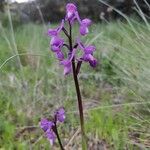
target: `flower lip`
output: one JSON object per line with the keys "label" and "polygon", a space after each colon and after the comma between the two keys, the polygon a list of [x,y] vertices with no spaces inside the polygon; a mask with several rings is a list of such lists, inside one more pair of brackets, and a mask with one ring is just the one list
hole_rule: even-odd
{"label": "flower lip", "polygon": [[90,66],[94,68],[95,67],[97,66],[97,61],[94,57],[94,59],[89,61]]}
{"label": "flower lip", "polygon": [[75,55],[77,48],[73,48],[73,50],[72,51],[68,53],[68,58],[60,62],[61,63],[59,64],[64,66],[64,75],[69,75],[67,74],[71,73],[72,69],[72,60],[75,56]]}
{"label": "flower lip", "polygon": [[71,72],[72,68],[71,61],[68,59],[64,60],[59,63],[64,66],[64,75],[67,75]]}
{"label": "flower lip", "polygon": [[82,58],[82,60],[86,61],[87,63],[88,61],[91,67],[96,67],[97,63],[97,61],[93,56],[92,54],[84,54]]}
{"label": "flower lip", "polygon": [[51,145],[53,145],[56,139],[56,136],[53,130],[49,129],[48,129],[45,134],[46,134],[47,139],[49,140]]}
{"label": "flower lip", "polygon": [[56,52],[56,56],[60,62],[61,61],[64,59],[64,54],[60,51],[59,50]]}
{"label": "flower lip", "polygon": [[86,26],[81,25],[80,28],[80,34],[84,36],[85,35],[89,33],[88,27]]}
{"label": "flower lip", "polygon": [[61,38],[57,36],[56,36],[52,38],[50,43],[52,51],[56,52],[61,50],[62,46],[63,46],[64,40]]}

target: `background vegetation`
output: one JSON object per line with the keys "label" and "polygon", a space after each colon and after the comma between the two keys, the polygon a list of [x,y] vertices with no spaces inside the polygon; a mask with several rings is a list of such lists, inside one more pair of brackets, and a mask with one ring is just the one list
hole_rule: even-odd
{"label": "background vegetation", "polygon": [[[86,119],[86,130],[89,141],[89,149],[113,149],[117,150],[126,149],[150,149],[150,117],[150,104],[149,100],[150,96],[150,53],[149,49],[150,45],[150,26],[148,18],[139,10],[137,11],[141,19],[132,16],[128,17],[117,9],[113,9],[124,18],[124,21],[119,20],[110,22],[103,17],[103,22],[94,24],[89,35],[83,39],[87,44],[92,43],[97,47],[96,56],[99,63],[96,69],[92,70],[88,65],[84,64],[81,70],[80,78],[80,82],[84,103]],[[48,141],[44,138],[43,134],[38,125],[40,118],[44,116],[48,118],[56,108],[63,105],[66,109],[67,113],[67,118],[65,124],[60,127],[59,131],[63,139],[64,145],[71,149],[78,149],[80,145],[79,126],[75,90],[73,85],[72,76],[64,77],[62,73],[63,70],[55,59],[53,54],[49,50],[49,39],[46,35],[47,29],[58,25],[55,24],[50,25],[30,23],[20,25],[20,23],[15,24],[12,20],[13,16],[8,6],[5,15],[7,27],[1,21],[0,28],[0,149],[52,149],[57,148],[57,143],[51,148]],[[77,26],[73,33],[77,33]],[[146,5],[149,10],[149,5]]]}

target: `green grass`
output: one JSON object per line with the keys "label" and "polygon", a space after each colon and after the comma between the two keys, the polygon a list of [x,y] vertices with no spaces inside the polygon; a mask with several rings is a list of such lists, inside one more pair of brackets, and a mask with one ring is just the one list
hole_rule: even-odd
{"label": "green grass", "polygon": [[[135,30],[133,30],[129,24],[120,22],[105,24],[94,24],[90,34],[82,40],[96,45],[97,49],[96,54],[99,64],[95,70],[91,69],[87,64],[83,64],[80,76],[80,82],[84,103],[89,104],[86,110],[87,113],[86,126],[87,135],[104,139],[111,149],[120,150],[124,148],[129,149],[133,149],[146,148],[149,142],[150,136],[150,131],[148,127],[150,124],[150,106],[149,102],[150,94],[150,54],[149,50],[150,44],[150,30],[146,27],[144,23],[140,23],[130,20]],[[45,116],[48,117],[58,107],[64,105],[68,114],[65,124],[60,127],[60,132],[63,130],[62,136],[68,137],[65,145],[73,134],[70,130],[78,128],[79,124],[76,114],[77,110],[76,98],[74,86],[71,76],[63,77],[63,70],[55,59],[53,54],[49,50],[49,40],[42,25],[28,24],[17,28],[14,32],[14,40],[10,29],[0,28],[0,116],[0,148],[7,149],[39,149],[43,147],[46,149],[50,148],[48,141],[42,135],[42,131],[38,128],[36,128],[41,117]],[[26,128],[24,132],[21,129]]]}

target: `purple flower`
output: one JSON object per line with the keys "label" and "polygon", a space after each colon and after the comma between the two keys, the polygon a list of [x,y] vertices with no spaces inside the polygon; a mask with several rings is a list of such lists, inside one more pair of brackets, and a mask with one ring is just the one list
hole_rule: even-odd
{"label": "purple flower", "polygon": [[68,59],[61,61],[61,63],[60,64],[64,66],[64,75],[69,75],[67,74],[71,73],[72,69],[71,61]]}
{"label": "purple flower", "polygon": [[64,26],[64,19],[63,19],[59,27],[58,27],[54,29],[49,29],[48,31],[48,35],[52,37],[54,36],[58,36],[58,35]]}
{"label": "purple flower", "polygon": [[65,115],[65,111],[63,107],[60,108],[55,112],[56,120],[60,122],[64,122],[65,118],[66,118]]}
{"label": "purple flower", "polygon": [[41,119],[40,124],[40,126],[43,130],[45,134],[45,135],[50,142],[50,143],[52,146],[55,141],[57,133],[58,135],[57,126],[57,122],[62,122],[60,123],[64,122],[65,118],[65,111],[63,107],[60,107],[55,113],[53,117],[53,119],[54,120],[50,121],[46,119],[45,118]]}
{"label": "purple flower", "polygon": [[93,54],[93,53],[96,49],[96,47],[92,45],[88,45],[90,46],[84,47],[84,53],[87,54]]}
{"label": "purple flower", "polygon": [[63,46],[64,42],[65,41],[61,38],[57,36],[53,36],[55,37],[52,37],[50,44],[51,45],[51,49],[53,52],[57,52],[60,51]]}
{"label": "purple flower", "polygon": [[78,37],[77,42],[81,50],[86,54],[93,54],[93,53],[96,49],[96,47],[92,45],[84,46],[84,44],[80,41],[80,37],[79,39]]}
{"label": "purple flower", "polygon": [[92,54],[84,54],[82,58],[83,60],[89,62],[90,66],[92,67],[96,67],[97,63],[97,61],[93,56]]}
{"label": "purple flower", "polygon": [[80,48],[83,52],[84,53],[81,59],[82,60],[86,62],[90,62],[89,63],[91,67],[96,67],[97,63],[97,60],[93,57],[93,53],[96,49],[95,46],[90,45],[88,46],[84,46],[83,43],[81,43],[80,39],[77,39],[77,42]]}
{"label": "purple flower", "polygon": [[86,18],[87,19],[83,19],[80,24],[80,34],[84,36],[85,35],[89,32],[88,26],[89,27],[91,25],[92,21],[91,20]]}
{"label": "purple flower", "polygon": [[48,121],[47,119],[43,118],[40,122],[40,126],[43,130],[45,132],[49,129],[51,129],[54,124],[52,121]]}
{"label": "purple flower", "polygon": [[68,3],[66,6],[66,15],[65,20],[70,22],[72,26],[72,24],[73,24],[75,20],[78,20],[79,23],[81,23],[81,20],[78,13],[77,8],[73,3]]}
{"label": "purple flower", "polygon": [[60,64],[64,66],[64,75],[69,75],[67,74],[71,73],[72,69],[72,60],[75,56],[76,50],[78,49],[75,48],[71,51],[73,52],[69,52],[68,57],[68,58],[62,61],[61,62]]}
{"label": "purple flower", "polygon": [[48,29],[48,35],[51,36],[57,36],[58,32],[58,31],[57,27],[56,29]]}
{"label": "purple flower", "polygon": [[51,145],[53,145],[56,139],[56,135],[52,129],[48,129],[45,134],[46,134],[47,139],[49,140]]}
{"label": "purple flower", "polygon": [[64,53],[63,55],[62,51],[59,51],[55,53],[56,55],[56,57],[59,61],[63,61],[64,59]]}
{"label": "purple flower", "polygon": [[77,8],[73,3],[68,3],[66,6],[66,20],[70,20],[69,21],[73,20],[73,17],[75,20],[76,16],[75,18],[76,14]]}
{"label": "purple flower", "polygon": [[[89,62],[89,64],[93,67],[95,67],[97,63],[97,61],[93,56],[93,52],[94,52],[96,48],[95,47],[91,45],[87,46],[85,46],[80,42],[74,43],[74,44],[72,43],[73,41],[72,37],[69,35],[71,30],[67,31],[64,25],[65,25],[65,21],[69,23],[70,30],[72,26],[73,28],[73,23],[76,21],[78,21],[80,26],[79,30],[80,34],[84,36],[85,35],[89,32],[89,27],[92,23],[92,21],[90,19],[86,18],[82,20],[81,20],[77,10],[77,7],[72,3],[68,3],[66,6],[66,14],[65,19],[63,19],[59,27],[53,29],[49,29],[48,31],[48,35],[51,36],[51,43],[50,41],[51,50],[55,53],[56,57],[60,62],[60,64],[64,66],[64,75],[68,75],[72,70],[72,60],[75,61],[82,61]],[[63,31],[70,42],[71,40],[72,42],[71,42],[68,44],[64,43],[64,39],[59,36],[59,34],[62,30]],[[76,58],[76,51],[78,47],[78,45],[83,52],[83,53],[82,57]],[[67,57],[65,60],[64,54],[62,50],[62,48],[64,45],[68,48],[69,52]],[[72,48],[74,49],[70,49],[70,47]],[[71,46],[70,44],[71,43]]]}

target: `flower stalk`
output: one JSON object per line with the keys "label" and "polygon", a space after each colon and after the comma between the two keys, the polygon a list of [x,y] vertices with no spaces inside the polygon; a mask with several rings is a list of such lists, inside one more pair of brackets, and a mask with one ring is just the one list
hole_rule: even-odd
{"label": "flower stalk", "polygon": [[[75,62],[75,58],[72,59],[72,63],[73,77],[76,90],[77,98],[78,102],[78,106],[80,118],[81,133],[82,137],[82,148],[83,150],[87,149],[86,146],[86,138],[84,126],[84,120],[83,107],[81,94],[78,80],[78,75],[76,69],[77,71],[76,67],[77,69]],[[73,50],[72,47],[73,49],[72,40],[72,27],[70,21],[69,24],[70,33],[69,38],[69,44],[71,52]]]}
{"label": "flower stalk", "polygon": [[[80,71],[81,66],[83,62],[88,63],[92,68],[96,67],[97,63],[97,61],[93,54],[96,49],[96,47],[92,45],[85,45],[80,39],[80,37],[85,36],[89,33],[89,26],[90,28],[92,22],[89,18],[81,19],[77,10],[77,7],[72,3],[68,3],[66,6],[66,15],[64,19],[62,19],[60,26],[56,28],[48,30],[48,34],[51,38],[50,44],[51,50],[64,68],[64,75],[68,75],[73,72],[73,76],[76,92],[78,105],[80,120],[81,131],[82,139],[82,148],[83,150],[87,150],[87,144],[84,125],[84,117],[82,99],[80,88],[79,86],[78,75]],[[62,150],[63,150],[63,147],[60,140],[56,124],[53,125],[53,130],[55,137],[51,138],[52,137],[48,138],[53,142],[56,137],[58,138],[58,141]],[[76,21],[79,25],[79,31],[77,37],[73,37],[72,32],[72,28]],[[63,120],[65,119],[61,117],[64,116],[64,111],[62,110],[58,112],[62,115],[58,115],[58,120],[61,122],[65,121]],[[66,44],[64,39],[60,37],[60,32],[63,31],[65,35],[68,39],[68,44],[67,42]],[[68,49],[67,56],[66,58],[66,55],[67,54],[63,52],[64,47]],[[69,26],[69,30],[66,30],[65,26],[66,22]],[[77,55],[78,51],[81,51],[80,56]],[[51,137],[53,133],[51,131]]]}
{"label": "flower stalk", "polygon": [[81,131],[82,137],[82,149],[84,150],[88,149],[85,147],[87,147],[86,140],[86,138],[84,126],[84,120],[83,107],[81,94],[79,85],[78,78],[76,70],[75,61],[74,60],[72,61],[73,75],[74,81],[76,89],[76,91],[78,102],[78,106],[80,118]]}

